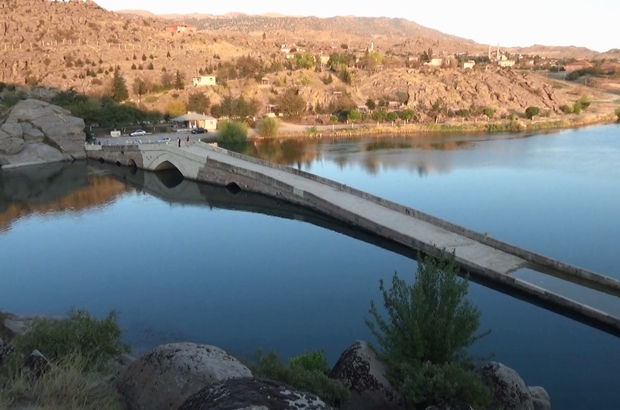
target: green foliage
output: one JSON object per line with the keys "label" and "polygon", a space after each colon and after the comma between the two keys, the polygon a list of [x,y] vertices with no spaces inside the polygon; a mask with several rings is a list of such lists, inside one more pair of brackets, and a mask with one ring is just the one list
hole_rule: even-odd
{"label": "green foliage", "polygon": [[121,330],[118,323],[118,313],[112,310],[105,318],[100,320],[93,317],[86,311],[71,309],[68,313],[68,319],[58,321],[40,320],[34,323],[32,330],[19,338],[14,343],[16,350],[23,354],[29,354],[32,350],[37,349],[50,360],[55,361],[74,354],[80,355],[84,361],[84,368],[88,370],[99,370],[106,367],[110,359],[122,353],[129,352],[129,346],[121,342]]}
{"label": "green foliage", "polygon": [[207,109],[210,105],[210,100],[204,93],[200,92],[194,92],[188,96],[187,110],[199,113],[204,114]]}
{"label": "green foliage", "polygon": [[579,103],[584,110],[588,108],[591,104],[591,102],[587,96],[585,95],[578,100],[577,100],[576,104]]}
{"label": "green foliage", "polygon": [[245,100],[243,95],[236,99],[229,96],[223,98],[220,104],[214,105],[211,108],[211,114],[216,117],[226,116],[236,118],[244,118],[255,115],[258,111],[260,104],[256,99]]}
{"label": "green foliage", "polygon": [[275,118],[269,117],[262,117],[258,122],[257,126],[258,130],[258,134],[262,137],[267,138],[273,138],[277,137],[280,124],[279,120]]}
{"label": "green foliage", "polygon": [[491,118],[494,116],[495,112],[492,108],[487,108],[489,107],[485,108],[484,107],[483,114],[486,116],[490,119]]}
{"label": "green foliage", "polygon": [[617,115],[618,121],[619,123],[620,121],[620,107],[618,108],[616,108],[615,113],[616,117]]}
{"label": "green foliage", "polygon": [[382,121],[386,118],[387,114],[387,112],[383,110],[376,110],[378,111],[374,111],[371,116],[373,120],[374,120],[378,122]]}
{"label": "green foliage", "polygon": [[374,110],[376,108],[376,104],[374,100],[370,98],[368,98],[365,105],[366,105],[369,110]]}
{"label": "green foliage", "polygon": [[559,107],[561,111],[565,114],[570,114],[574,113],[574,106],[563,105]]}
{"label": "green foliage", "polygon": [[125,80],[120,74],[119,68],[114,70],[110,97],[115,101],[120,102],[125,101],[129,96]]}
{"label": "green foliage", "polygon": [[397,120],[399,117],[397,113],[393,111],[389,112],[386,115],[387,120],[392,121],[392,122]]}
{"label": "green foliage", "polygon": [[361,113],[356,109],[351,109],[353,110],[349,110],[347,114],[347,119],[353,123],[357,122],[360,118],[361,120]]}
{"label": "green foliage", "polygon": [[322,352],[307,352],[290,360],[288,366],[283,363],[273,351],[265,355],[260,349],[256,352],[254,362],[249,365],[255,377],[260,377],[277,381],[284,383],[301,390],[315,394],[327,403],[333,406],[337,406],[348,397],[349,391],[340,381],[328,378],[327,374],[329,371],[325,358]]}
{"label": "green foliage", "polygon": [[218,124],[218,132],[219,130],[218,140],[219,142],[228,143],[238,143],[247,141],[247,126],[244,124],[239,122],[223,121],[219,121]]}
{"label": "green foliage", "polygon": [[333,78],[331,73],[321,78],[322,82],[326,85],[331,84],[333,82]]}
{"label": "green foliage", "polygon": [[410,109],[406,109],[398,113],[398,115],[401,120],[408,121],[414,118],[416,113],[415,112],[414,110]]}
{"label": "green foliage", "polygon": [[467,109],[460,109],[456,111],[456,114],[461,117],[466,118],[470,116],[470,111]]}
{"label": "green foliage", "polygon": [[333,125],[334,124],[338,122],[338,117],[335,115],[331,115],[330,118],[330,123],[331,121]]}
{"label": "green foliage", "polygon": [[466,299],[469,284],[467,279],[462,280],[457,277],[458,268],[453,257],[448,263],[429,256],[419,257],[416,279],[410,286],[395,273],[390,290],[385,288],[384,282],[380,280],[380,289],[387,314],[387,320],[382,317],[373,301],[369,311],[373,321],[366,319],[366,323],[376,338],[381,348],[379,355],[388,367],[387,376],[411,406],[435,404],[448,399],[456,399],[476,405],[487,404],[489,395],[474,371],[473,359],[465,349],[489,333],[476,334],[480,323],[480,311]]}
{"label": "green foliage", "polygon": [[277,103],[280,107],[281,111],[285,117],[290,118],[300,118],[306,110],[306,103],[302,96],[299,94],[299,90],[296,88],[287,88],[284,92],[279,95],[277,99]]}
{"label": "green foliage", "polygon": [[576,101],[578,102],[575,102],[572,108],[572,112],[575,114],[581,114],[582,110],[583,112],[583,107],[580,101]]}
{"label": "green foliage", "polygon": [[37,403],[35,407],[26,406],[27,408],[69,410],[120,410],[125,408],[122,398],[108,376],[100,373],[88,371],[85,358],[78,354],[71,354],[55,362],[53,366],[39,378],[33,379],[26,374],[20,371],[20,365],[14,359],[24,359],[13,354],[4,369],[8,377],[0,382],[3,387],[0,391],[0,408],[5,409],[24,408],[25,402],[30,404]]}
{"label": "green foliage", "polygon": [[532,107],[527,107],[525,111],[525,116],[526,118],[531,120],[534,116],[539,115],[540,111],[541,110],[537,107],[536,107],[530,106]]}
{"label": "green foliage", "polygon": [[304,53],[302,54],[295,54],[294,60],[297,68],[300,69],[309,69],[313,68],[315,63],[315,59],[313,55],[309,53]]}
{"label": "green foliage", "polygon": [[174,87],[178,90],[184,89],[184,77],[177,69],[176,73]]}
{"label": "green foliage", "polygon": [[6,92],[3,96],[1,102],[2,100],[2,104],[6,107],[12,107],[17,104],[20,100],[26,99],[26,95],[22,93],[12,92]]}

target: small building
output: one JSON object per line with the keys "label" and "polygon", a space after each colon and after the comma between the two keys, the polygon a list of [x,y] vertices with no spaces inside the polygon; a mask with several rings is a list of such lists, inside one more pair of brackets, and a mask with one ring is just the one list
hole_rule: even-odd
{"label": "small building", "polygon": [[476,63],[472,60],[468,60],[470,61],[465,61],[463,64],[463,68],[466,69],[473,69]]}
{"label": "small building", "polygon": [[442,66],[444,61],[443,60],[442,58],[432,58],[427,62],[423,64],[425,65],[437,67],[441,67]]}
{"label": "small building", "polygon": [[263,77],[261,80],[261,85],[269,85],[270,83],[270,79],[267,77]]}
{"label": "small building", "polygon": [[169,25],[165,27],[165,31],[167,32],[174,33],[196,33],[197,31],[197,27],[195,26],[189,25],[182,23],[178,23],[170,25]]}
{"label": "small building", "polygon": [[207,86],[216,85],[216,77],[214,76],[197,76],[192,78],[192,82],[195,87],[200,86]]}
{"label": "small building", "polygon": [[515,61],[513,60],[500,60],[496,63],[501,67],[512,67],[515,65]]}
{"label": "small building", "polygon": [[586,60],[582,60],[580,61],[576,61],[570,64],[565,65],[564,68],[567,73],[570,73],[576,71],[593,67],[592,63]]}
{"label": "small building", "polygon": [[213,117],[201,114],[191,112],[184,115],[171,119],[172,122],[178,123],[180,127],[187,128],[204,128],[208,130],[217,130],[217,119]]}
{"label": "small building", "polygon": [[359,105],[356,107],[358,111],[362,114],[368,114],[369,110],[367,106],[365,105]]}

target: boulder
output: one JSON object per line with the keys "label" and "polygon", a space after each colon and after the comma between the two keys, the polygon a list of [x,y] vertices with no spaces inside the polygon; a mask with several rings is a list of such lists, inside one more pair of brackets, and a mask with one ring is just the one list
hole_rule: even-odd
{"label": "boulder", "polygon": [[249,378],[240,379],[231,379],[207,386],[187,399],[177,410],[302,410],[325,410],[333,409],[315,395],[299,391],[279,382]]}
{"label": "boulder", "polygon": [[484,383],[491,391],[493,399],[493,404],[497,407],[501,407],[505,410],[534,410],[534,405],[532,395],[522,379],[516,371],[500,363],[495,362],[491,362],[479,369],[480,374]]}
{"label": "boulder", "polygon": [[149,353],[132,362],[119,376],[117,380],[117,388],[126,399],[131,410],[169,409],[176,410],[187,398],[201,390],[205,385],[233,378],[253,377],[251,371],[241,363],[221,349],[213,346],[190,343],[175,343],[159,346]]}
{"label": "boulder", "polygon": [[548,401],[550,401],[550,397],[547,391],[541,386],[528,386],[528,390],[529,390],[533,398],[540,399]]}
{"label": "boulder", "polygon": [[[10,111],[4,123],[0,125],[0,158],[3,164],[20,165],[54,162],[70,159],[86,159],[85,144],[84,122],[81,118],[73,117],[69,111],[46,102],[34,99],[26,99],[18,102]],[[51,149],[38,149],[21,153],[32,144],[44,145]]]}
{"label": "boulder", "polygon": [[365,410],[394,409],[404,408],[404,402],[402,397],[386,378],[386,366],[377,356],[367,343],[363,341],[356,341],[343,353],[330,373],[329,377],[341,381],[351,392],[350,396],[340,408],[346,410]]}
{"label": "boulder", "polygon": [[47,358],[43,354],[37,350],[33,350],[31,354],[27,357],[22,367],[22,374],[32,380],[39,379],[46,372],[51,369],[51,365]]}
{"label": "boulder", "polygon": [[533,400],[534,410],[551,410],[551,405],[550,401],[545,400],[536,398],[533,398]]}

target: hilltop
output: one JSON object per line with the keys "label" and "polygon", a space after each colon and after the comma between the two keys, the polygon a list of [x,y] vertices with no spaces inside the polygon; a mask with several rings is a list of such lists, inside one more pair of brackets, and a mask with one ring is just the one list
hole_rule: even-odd
{"label": "hilltop", "polygon": [[[257,114],[266,113],[291,87],[303,98],[310,113],[325,114],[329,108],[343,108],[364,105],[368,99],[394,103],[393,109],[410,108],[420,112],[420,119],[432,118],[428,112],[436,101],[443,100],[447,112],[491,108],[500,116],[523,112],[527,106],[536,106],[548,114],[561,114],[561,106],[573,104],[587,89],[578,85],[548,79],[534,72],[499,68],[496,62],[487,60],[488,46],[421,26],[405,19],[348,17],[325,18],[281,16],[254,16],[237,13],[220,16],[201,15],[169,16],[170,20],[139,10],[128,11],[124,14],[107,11],[91,1],[56,2],[35,0],[7,0],[0,4],[0,49],[3,53],[0,69],[0,82],[7,84],[56,87],[64,90],[71,89],[94,96],[103,96],[109,92],[114,70],[118,68],[129,89],[130,100],[147,108],[165,111],[170,103],[188,100],[189,94],[197,91],[207,96],[211,105],[220,103],[225,97],[253,99]],[[213,75],[217,80],[216,86],[192,88],[192,76]],[[434,63],[428,67],[420,60],[422,53],[430,53]],[[478,63],[473,69],[463,69],[463,61],[474,58]],[[185,88],[174,90],[173,84],[177,71]],[[137,80],[146,85],[140,95],[131,88]],[[565,48],[551,48],[548,52],[560,56]],[[501,59],[513,58],[514,54],[502,49]],[[545,48],[535,46],[519,51],[523,53]],[[587,54],[587,49],[573,48],[570,52]],[[182,22],[185,26],[167,28],[173,22]]]}

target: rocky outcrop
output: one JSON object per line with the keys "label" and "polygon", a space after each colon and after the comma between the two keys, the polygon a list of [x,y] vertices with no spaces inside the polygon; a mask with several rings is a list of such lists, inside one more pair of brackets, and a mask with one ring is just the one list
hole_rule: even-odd
{"label": "rocky outcrop", "polygon": [[117,382],[118,390],[127,400],[130,410],[136,410],[165,409],[176,410],[187,398],[201,390],[205,385],[233,378],[253,377],[251,371],[241,363],[221,349],[213,346],[190,343],[174,343],[160,346],[131,363],[120,375]]}
{"label": "rocky outcrop", "polygon": [[516,371],[500,363],[495,362],[491,362],[480,368],[479,372],[485,385],[491,390],[494,407],[500,407],[506,410],[534,410],[534,404],[532,394],[522,379]]}
{"label": "rocky outcrop", "polygon": [[71,116],[70,112],[60,107],[35,99],[27,99],[19,102],[11,109],[4,123],[0,124],[0,165],[9,165],[13,166],[38,164],[86,158],[85,149],[84,120]]}
{"label": "rocky outcrop", "polygon": [[258,410],[325,410],[333,409],[313,394],[298,391],[282,383],[251,378],[243,378],[241,379],[232,379],[210,385],[204,388],[186,400],[178,410],[245,410],[249,409]]}
{"label": "rocky outcrop", "polygon": [[547,391],[543,387],[539,386],[527,386],[532,396],[535,410],[551,410],[551,400],[549,395]]}
{"label": "rocky outcrop", "polygon": [[351,394],[347,400],[340,408],[346,410],[364,410],[397,409],[404,408],[403,400],[401,396],[386,378],[386,366],[377,356],[367,343],[363,341],[357,341],[343,353],[329,375],[329,377],[340,381],[350,390]]}

